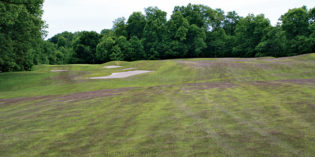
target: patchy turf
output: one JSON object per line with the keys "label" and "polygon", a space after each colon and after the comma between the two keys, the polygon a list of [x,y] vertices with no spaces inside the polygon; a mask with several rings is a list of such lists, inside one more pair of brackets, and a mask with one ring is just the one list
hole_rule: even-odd
{"label": "patchy turf", "polygon": [[[112,62],[101,65],[72,65],[52,66],[44,65],[38,66],[31,72],[0,73],[0,155],[5,157],[26,156],[119,156],[127,157],[132,156],[163,156],[167,157],[198,156],[215,156],[314,156],[315,149],[315,54],[309,54],[295,57],[277,58],[260,58],[188,59],[153,61],[121,62]],[[108,76],[113,73],[123,72],[130,68],[140,70],[148,70],[153,72],[125,78],[105,80],[89,80],[90,77]],[[122,66],[118,68],[107,69],[103,66]]]}

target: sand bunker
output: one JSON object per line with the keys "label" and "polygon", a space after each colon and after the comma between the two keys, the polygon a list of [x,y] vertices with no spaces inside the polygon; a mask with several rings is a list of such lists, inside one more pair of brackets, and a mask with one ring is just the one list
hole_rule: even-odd
{"label": "sand bunker", "polygon": [[122,69],[125,70],[134,70],[136,68],[125,68],[127,69]]}
{"label": "sand bunker", "polygon": [[119,68],[123,66],[106,66],[104,68],[108,69]]}
{"label": "sand bunker", "polygon": [[132,76],[141,74],[146,73],[152,72],[153,71],[139,70],[134,70],[136,71],[131,71],[123,72],[113,73],[109,76],[99,77],[92,77],[89,79],[107,79],[120,78],[124,78]]}
{"label": "sand bunker", "polygon": [[67,72],[69,70],[51,70],[51,72]]}

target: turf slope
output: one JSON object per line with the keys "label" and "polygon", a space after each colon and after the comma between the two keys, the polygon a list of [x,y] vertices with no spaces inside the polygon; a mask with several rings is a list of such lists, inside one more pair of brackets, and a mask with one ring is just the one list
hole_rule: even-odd
{"label": "turf slope", "polygon": [[[100,65],[68,65],[52,66],[44,65],[36,66],[33,72],[22,72],[0,73],[0,156],[6,157],[27,156],[90,156],[120,156],[124,157],[135,156],[160,157],[225,156],[311,156],[315,154],[315,53],[301,56],[282,58],[253,58],[239,59],[235,58],[211,59],[185,59],[154,61],[120,62],[112,62]],[[130,68],[140,70],[147,70],[152,72],[122,79],[92,80],[87,78],[106,76],[119,72],[123,72]],[[103,67],[113,65],[122,67],[109,69]]]}

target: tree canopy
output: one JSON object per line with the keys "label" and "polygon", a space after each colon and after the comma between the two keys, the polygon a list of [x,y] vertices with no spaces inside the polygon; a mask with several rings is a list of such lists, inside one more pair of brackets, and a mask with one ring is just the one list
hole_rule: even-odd
{"label": "tree canopy", "polygon": [[35,53],[38,49],[42,40],[42,36],[44,35],[43,29],[45,25],[41,18],[42,12],[43,14],[42,8],[43,0],[22,1],[12,0],[1,0],[0,3],[0,57],[0,71],[9,71],[26,70],[30,70],[36,59],[39,55]]}
{"label": "tree canopy", "polygon": [[167,13],[156,7],[149,7],[144,10],[144,14],[140,12],[134,12],[127,18],[121,17],[114,20],[112,29],[104,29],[99,33],[91,31],[74,32],[63,32],[54,36],[47,40],[43,40],[45,24],[41,19],[43,0],[24,1],[12,0],[0,0],[0,71],[30,70],[33,64],[101,63],[116,60],[123,60],[128,61],[154,59],[184,58],[193,57],[253,57],[272,56],[277,57],[294,55],[315,52],[315,8],[309,9],[305,6],[288,10],[288,12],[281,16],[277,26],[272,26],[269,20],[262,14],[257,15],[249,14],[245,17],[241,17],[234,11],[225,13],[222,9],[213,9],[207,6],[190,4],[186,6],[175,6],[171,16],[167,20]]}

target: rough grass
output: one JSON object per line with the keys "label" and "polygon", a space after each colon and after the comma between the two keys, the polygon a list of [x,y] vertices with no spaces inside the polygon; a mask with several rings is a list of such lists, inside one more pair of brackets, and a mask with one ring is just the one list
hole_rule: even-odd
{"label": "rough grass", "polygon": [[[118,156],[126,157],[133,156],[157,157],[224,156],[313,156],[315,152],[315,53],[301,56],[281,58],[235,59],[230,58],[218,59],[185,59],[154,61],[120,62],[112,62],[101,65],[72,65],[54,66],[42,65],[35,67],[34,71],[30,72],[0,73],[0,155],[5,157],[26,156]],[[102,80],[89,80],[88,77],[109,75],[114,72],[120,72],[126,68],[135,68],[139,70],[149,70],[154,72],[122,79]],[[116,69],[103,69],[107,65],[119,65],[124,67]],[[66,72],[51,72],[51,70],[69,70]]]}

